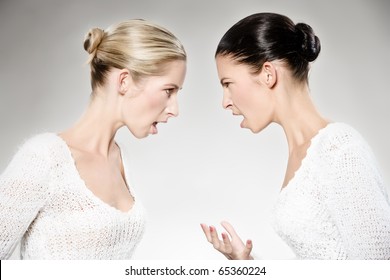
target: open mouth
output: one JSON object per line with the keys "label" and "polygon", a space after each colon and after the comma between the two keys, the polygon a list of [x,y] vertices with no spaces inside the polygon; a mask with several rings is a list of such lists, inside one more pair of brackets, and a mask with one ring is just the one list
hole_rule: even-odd
{"label": "open mouth", "polygon": [[150,134],[157,134],[158,132],[157,126],[158,122],[154,122],[151,126],[150,130]]}
{"label": "open mouth", "polygon": [[160,121],[156,121],[152,123],[150,130],[150,134],[157,134],[158,132],[157,125],[160,123],[167,123],[167,120],[164,121],[164,120]]}

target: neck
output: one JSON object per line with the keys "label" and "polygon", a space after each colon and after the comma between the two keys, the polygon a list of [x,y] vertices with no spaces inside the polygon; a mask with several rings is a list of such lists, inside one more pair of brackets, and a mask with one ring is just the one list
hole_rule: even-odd
{"label": "neck", "polygon": [[90,153],[99,154],[107,158],[115,143],[114,138],[117,131],[123,124],[114,117],[118,115],[115,109],[116,108],[112,101],[104,97],[105,95],[101,95],[97,94],[91,101],[85,112],[77,122],[69,129],[61,134],[69,136],[70,140],[69,145],[73,147]]}
{"label": "neck", "polygon": [[319,130],[327,125],[328,121],[321,116],[315,107],[310,97],[307,84],[294,87],[288,91],[285,91],[282,99],[279,103],[279,109],[276,114],[277,115],[276,122],[282,126],[286,136],[290,154],[296,149],[309,143],[313,137],[317,134]]}

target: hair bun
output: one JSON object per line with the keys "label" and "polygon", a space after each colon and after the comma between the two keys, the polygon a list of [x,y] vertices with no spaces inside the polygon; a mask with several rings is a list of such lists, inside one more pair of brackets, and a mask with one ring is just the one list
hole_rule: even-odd
{"label": "hair bun", "polygon": [[299,23],[295,25],[295,26],[297,37],[297,50],[300,55],[306,60],[309,62],[314,61],[318,56],[320,52],[321,48],[320,42],[319,38],[315,35],[313,29],[308,25],[304,23]]}
{"label": "hair bun", "polygon": [[84,48],[88,53],[93,55],[94,56],[96,52],[98,47],[102,40],[104,35],[104,31],[102,29],[98,28],[92,28],[87,34],[84,41]]}

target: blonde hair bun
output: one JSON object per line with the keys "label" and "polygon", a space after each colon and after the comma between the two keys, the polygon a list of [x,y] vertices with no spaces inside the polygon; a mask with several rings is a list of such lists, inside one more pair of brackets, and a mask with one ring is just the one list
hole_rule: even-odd
{"label": "blonde hair bun", "polygon": [[84,42],[84,49],[91,55],[90,59],[92,60],[94,57],[97,51],[98,47],[102,40],[104,35],[104,31],[102,29],[98,28],[93,28],[86,34]]}
{"label": "blonde hair bun", "polygon": [[184,48],[178,39],[170,32],[166,29],[151,22],[138,19],[123,21],[111,26],[104,31],[98,28],[91,29],[87,34],[84,43],[84,48],[90,55],[87,63],[89,63],[91,68],[91,83],[93,91],[98,86],[104,85],[107,74],[111,68],[122,69],[128,69],[131,73],[133,79],[137,81],[143,77],[159,75],[165,71],[166,63],[176,60],[186,60],[186,54]]}

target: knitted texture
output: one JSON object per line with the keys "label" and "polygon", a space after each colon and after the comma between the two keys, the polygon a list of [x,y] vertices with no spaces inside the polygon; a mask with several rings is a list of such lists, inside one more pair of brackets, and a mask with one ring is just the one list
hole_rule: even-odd
{"label": "knitted texture", "polygon": [[[43,133],[29,139],[24,143],[0,177],[0,259],[9,258],[17,244],[21,239],[21,259],[130,259],[143,234],[145,222],[143,207],[136,198],[132,208],[126,213],[107,204],[92,193],[86,186],[79,174],[69,148],[61,138],[53,133]],[[129,177],[126,158],[121,148],[122,159],[125,171],[125,178]],[[130,187],[129,191],[134,197],[134,190]]]}
{"label": "knitted texture", "polygon": [[371,150],[359,133],[349,126],[341,123],[331,123],[320,131],[313,139],[305,157],[296,173],[289,183],[281,192],[274,209],[274,228],[291,248],[299,259],[390,259],[390,204],[384,183],[375,159]]}

